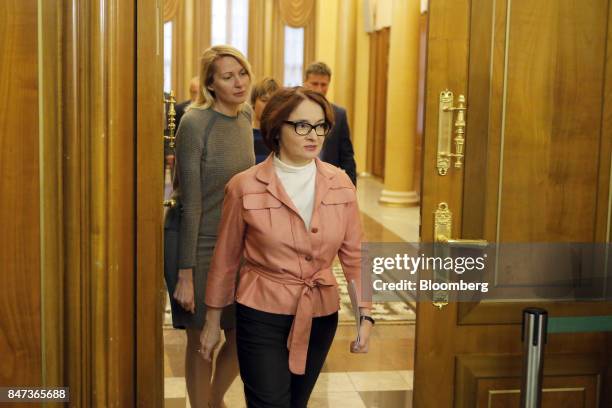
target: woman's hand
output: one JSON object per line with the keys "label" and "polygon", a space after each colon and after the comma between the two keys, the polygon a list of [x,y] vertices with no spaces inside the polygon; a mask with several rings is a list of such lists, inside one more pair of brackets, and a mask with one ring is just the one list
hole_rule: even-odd
{"label": "woman's hand", "polygon": [[193,278],[192,269],[180,269],[178,275],[178,279],[177,284],[175,290],[173,294],[173,298],[178,302],[180,306],[191,313],[195,313],[195,306],[194,293]]}
{"label": "woman's hand", "polygon": [[200,353],[205,360],[210,362],[211,361],[214,350],[220,341],[220,324],[213,322],[207,321],[203,329],[200,336]]}
{"label": "woman's hand", "polygon": [[373,324],[368,320],[362,320],[360,325],[359,332],[359,342],[355,341],[351,342],[350,349],[351,353],[367,353],[369,349],[369,342],[371,331]]}

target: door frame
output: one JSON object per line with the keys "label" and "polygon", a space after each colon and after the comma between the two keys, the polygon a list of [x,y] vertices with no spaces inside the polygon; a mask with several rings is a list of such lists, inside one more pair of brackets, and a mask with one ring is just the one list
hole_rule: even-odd
{"label": "door frame", "polygon": [[165,299],[165,293],[163,281],[163,227],[162,223],[164,190],[163,181],[163,40],[162,1],[136,0],[137,7],[136,30],[136,113],[136,184],[136,279],[136,289],[135,293],[136,313],[135,319],[136,333],[136,399],[138,407],[164,407],[164,373],[163,318]]}

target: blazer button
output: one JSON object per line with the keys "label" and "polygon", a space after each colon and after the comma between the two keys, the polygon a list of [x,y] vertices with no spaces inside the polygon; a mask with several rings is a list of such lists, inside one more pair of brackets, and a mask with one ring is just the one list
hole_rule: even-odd
{"label": "blazer button", "polygon": [[318,232],[318,228],[314,227],[311,229],[312,234],[313,233],[317,233]]}
{"label": "blazer button", "polygon": [[308,255],[306,257],[305,255],[305,260],[309,262],[312,261],[312,256]]}

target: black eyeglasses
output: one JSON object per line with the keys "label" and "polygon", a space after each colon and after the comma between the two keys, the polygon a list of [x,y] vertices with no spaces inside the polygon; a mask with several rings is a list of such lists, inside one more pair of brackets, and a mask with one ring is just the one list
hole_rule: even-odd
{"label": "black eyeglasses", "polygon": [[295,122],[291,121],[283,121],[287,124],[293,125],[295,131],[298,135],[302,136],[306,136],[314,129],[317,136],[325,136],[329,133],[330,129],[330,125],[325,122],[314,125],[304,121]]}

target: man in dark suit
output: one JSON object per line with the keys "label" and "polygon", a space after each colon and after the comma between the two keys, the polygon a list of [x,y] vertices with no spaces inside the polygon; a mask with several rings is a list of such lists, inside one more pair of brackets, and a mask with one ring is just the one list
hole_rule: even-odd
{"label": "man in dark suit", "polygon": [[[335,124],[326,138],[321,153],[321,159],[344,170],[350,178],[355,186],[356,184],[356,166],[354,156],[354,151],[350,136],[350,131],[347,119],[346,110],[339,106],[332,104],[335,118]],[[316,62],[309,65],[306,69],[304,77],[304,87],[322,94],[326,96],[331,78],[331,70],[324,62]]]}
{"label": "man in dark suit", "polygon": [[187,107],[192,103],[196,101],[198,95],[199,87],[199,77],[196,76],[191,79],[190,84],[189,91],[190,95],[190,99],[182,102],[175,105],[176,116],[175,121],[177,131],[181,119],[184,114]]}

